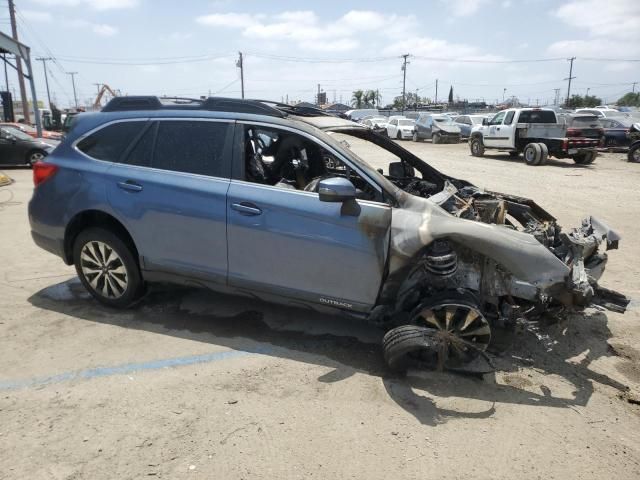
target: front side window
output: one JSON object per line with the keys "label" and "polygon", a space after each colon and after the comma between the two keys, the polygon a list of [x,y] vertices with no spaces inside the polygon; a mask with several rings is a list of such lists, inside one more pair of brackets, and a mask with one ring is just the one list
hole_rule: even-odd
{"label": "front side window", "polygon": [[499,112],[493,117],[489,123],[489,125],[498,125],[502,124],[503,119],[505,115],[505,112]]}
{"label": "front side window", "polygon": [[111,124],[92,133],[81,140],[77,144],[77,149],[92,158],[105,161],[116,162],[120,161],[122,155],[134,139],[139,135],[147,121],[124,121]]}
{"label": "front side window", "polygon": [[226,154],[225,146],[232,124],[225,122],[203,121],[194,120],[182,121],[160,121],[158,125],[157,138],[153,153],[152,167],[165,170],[226,178],[230,177],[230,159]]}

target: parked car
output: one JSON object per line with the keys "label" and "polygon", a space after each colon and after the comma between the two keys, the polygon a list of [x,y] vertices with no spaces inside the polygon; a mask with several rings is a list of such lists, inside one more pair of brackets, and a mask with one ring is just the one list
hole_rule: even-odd
{"label": "parked car", "polygon": [[461,138],[469,138],[472,130],[473,126],[478,125],[482,125],[483,119],[488,117],[485,115],[463,115],[455,118],[454,122],[460,129],[461,134]]}
{"label": "parked car", "polygon": [[640,163],[640,123],[633,123],[629,130],[629,138],[631,142],[629,149],[627,158],[629,162]]}
{"label": "parked car", "polygon": [[355,109],[344,112],[347,117],[353,121],[357,121],[368,116],[380,116],[379,111],[374,108],[372,109]]}
{"label": "parked car", "polygon": [[[37,129],[27,124],[19,123],[11,123],[8,122],[4,123],[0,123],[0,127],[11,127],[19,130],[34,138],[39,138],[37,134]],[[63,135],[57,132],[52,132],[42,129],[42,138],[48,140],[60,141]]]}
{"label": "parked car", "polygon": [[451,117],[443,114],[427,114],[425,113],[420,115],[417,121],[413,136],[413,140],[417,142],[426,139],[431,139],[434,144],[445,143],[459,143],[461,136],[461,131],[460,127],[456,125]]}
{"label": "parked car", "polygon": [[605,118],[600,120],[600,123],[604,130],[604,134],[602,142],[602,146],[611,147],[623,147],[627,146],[631,143],[631,139],[629,137],[630,129],[633,123],[633,118]]}
{"label": "parked car", "polygon": [[596,149],[600,140],[581,136],[574,132],[568,132],[568,128],[565,122],[559,122],[555,112],[550,109],[534,108],[513,108],[500,111],[489,120],[484,120],[483,124],[473,128],[469,143],[472,156],[482,157],[487,148],[507,151],[510,156],[516,158],[523,152],[527,165],[543,165],[549,156],[553,156],[557,158],[571,158],[575,163],[585,165],[593,163],[597,155]]}
{"label": "parked car", "polygon": [[[587,217],[577,229],[560,229],[553,217],[533,201],[517,196],[489,192],[440,172],[394,142],[350,121],[290,106],[248,100],[215,98],[178,104],[166,99],[116,96],[101,112],[79,114],[64,141],[47,159],[34,165],[34,191],[28,210],[32,236],[36,244],[73,265],[84,287],[100,302],[111,307],[129,307],[141,298],[147,284],[160,281],[195,286],[367,319],[387,332],[382,347],[389,366],[400,369],[409,357],[437,360],[433,364],[456,368],[476,359],[487,348],[496,329],[511,329],[518,321],[579,310],[595,303],[622,313],[628,304],[626,297],[597,286],[608,258],[598,250],[618,248],[620,236],[595,217]],[[374,169],[362,156],[393,156],[386,175]]]}
{"label": "parked car", "polygon": [[35,139],[20,130],[6,126],[0,126],[0,164],[7,165],[32,165],[41,160],[53,150],[53,146],[41,140]]}
{"label": "parked car", "polygon": [[597,116],[600,118],[628,118],[629,114],[615,109],[609,108],[584,108],[582,109],[578,109],[574,112],[577,114],[592,114]]}
{"label": "parked car", "polygon": [[377,133],[384,135],[387,135],[387,129],[388,125],[386,117],[372,117],[368,118],[362,122],[363,125],[371,129]]}
{"label": "parked car", "polygon": [[405,118],[390,117],[390,119],[387,125],[387,134],[390,138],[401,139],[408,139],[412,138],[414,132],[414,128],[416,123],[414,120]]}
{"label": "parked car", "polygon": [[566,116],[564,120],[566,127],[566,137],[582,137],[597,140],[599,146],[601,143],[604,136],[604,131],[599,117],[591,114],[578,113]]}

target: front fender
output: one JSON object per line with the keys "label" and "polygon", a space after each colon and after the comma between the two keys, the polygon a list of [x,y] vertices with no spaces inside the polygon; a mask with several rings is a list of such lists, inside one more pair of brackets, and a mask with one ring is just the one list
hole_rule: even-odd
{"label": "front fender", "polygon": [[499,225],[489,224],[454,217],[437,205],[423,198],[405,194],[402,207],[393,211],[392,217],[390,263],[390,274],[400,269],[412,260],[419,251],[437,239],[447,238],[493,260],[517,278],[534,285],[544,291],[565,282],[571,269],[531,235]]}

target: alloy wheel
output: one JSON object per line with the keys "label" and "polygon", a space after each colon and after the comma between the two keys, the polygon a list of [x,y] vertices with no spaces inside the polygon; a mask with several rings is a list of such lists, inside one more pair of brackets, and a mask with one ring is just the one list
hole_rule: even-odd
{"label": "alloy wheel", "polygon": [[104,297],[110,299],[115,299],[119,298],[126,292],[128,284],[128,272],[121,258],[114,249],[104,242],[98,241],[90,241],[83,246],[80,257],[82,272],[88,282],[95,292]]}
{"label": "alloy wheel", "polygon": [[476,307],[462,303],[446,303],[437,305],[422,307],[413,319],[415,324],[434,329],[434,337],[439,341],[438,362],[440,368],[444,366],[457,367],[469,362],[486,350],[491,340],[491,329],[487,320]]}
{"label": "alloy wheel", "polygon": [[45,156],[42,152],[33,152],[29,157],[29,162],[32,166],[35,163],[43,160]]}

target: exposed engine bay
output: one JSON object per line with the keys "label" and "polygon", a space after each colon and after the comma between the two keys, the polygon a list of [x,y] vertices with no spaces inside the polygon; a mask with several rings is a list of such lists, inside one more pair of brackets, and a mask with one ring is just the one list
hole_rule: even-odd
{"label": "exposed engine bay", "polygon": [[460,368],[482,355],[491,342],[491,332],[497,328],[513,329],[518,324],[549,318],[556,320],[567,313],[596,305],[618,312],[624,312],[629,301],[625,296],[597,286],[607,260],[605,250],[618,249],[619,235],[602,222],[592,217],[584,219],[580,227],[568,230],[561,228],[553,216],[530,199],[483,190],[463,180],[447,177],[394,143],[370,134],[370,140],[398,156],[401,161],[390,163],[386,179],[403,192],[399,196],[401,207],[393,212],[389,275],[381,293],[380,304],[371,319],[384,325],[388,331],[383,344],[386,360],[391,366],[401,364],[409,354],[420,356],[423,361],[441,368]]}

